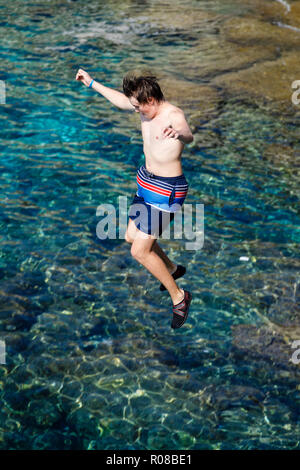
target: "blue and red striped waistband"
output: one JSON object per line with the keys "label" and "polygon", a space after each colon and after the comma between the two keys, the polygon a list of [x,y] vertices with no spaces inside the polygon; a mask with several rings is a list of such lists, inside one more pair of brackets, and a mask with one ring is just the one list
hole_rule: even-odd
{"label": "blue and red striped waistband", "polygon": [[163,177],[154,175],[146,169],[144,165],[138,169],[137,176],[138,196],[143,197],[145,202],[158,208],[170,212],[174,212],[180,209],[188,192],[188,184],[184,175],[182,175],[175,177]]}

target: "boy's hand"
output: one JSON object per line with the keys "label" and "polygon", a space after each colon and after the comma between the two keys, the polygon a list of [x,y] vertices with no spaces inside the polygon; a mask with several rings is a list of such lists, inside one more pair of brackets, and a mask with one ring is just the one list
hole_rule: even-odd
{"label": "boy's hand", "polygon": [[176,131],[170,126],[165,128],[164,128],[162,132],[163,138],[171,138],[178,139],[179,135],[180,134]]}
{"label": "boy's hand", "polygon": [[85,85],[88,87],[90,84],[92,80],[92,79],[89,74],[85,71],[81,69],[79,69],[76,75],[76,80],[80,81]]}

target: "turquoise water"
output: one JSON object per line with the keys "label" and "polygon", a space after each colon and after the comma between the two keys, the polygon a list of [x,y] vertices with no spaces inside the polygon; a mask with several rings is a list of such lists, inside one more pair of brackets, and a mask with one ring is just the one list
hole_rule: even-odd
{"label": "turquoise water", "polygon": [[298,117],[282,117],[270,108],[260,108],[239,98],[222,94],[222,100],[204,117],[193,117],[201,105],[182,94],[182,106],[193,125],[196,141],[184,150],[183,168],[190,187],[187,202],[205,204],[205,241],[202,251],[186,251],[184,239],[162,242],[171,258],[187,267],[187,275],[178,283],[194,294],[188,323],[178,331],[170,330],[171,306],[166,293],[159,293],[159,283],[131,258],[129,246],[121,239],[100,241],[96,235],[96,210],[100,203],[116,204],[120,195],[131,197],[135,190],[135,173],[143,158],[138,119],[119,110],[74,80],[80,66],[106,85],[121,89],[122,76],[131,68],[142,66],[191,86],[210,85],[217,72],[197,73],[197,62],[191,64],[186,77],[174,58],[179,50],[192,54],[194,46],[202,58],[201,69],[209,70],[219,53],[207,48],[207,41],[218,38],[218,29],[226,18],[245,14],[249,8],[235,2],[180,2],[180,8],[189,12],[178,25],[166,23],[166,18],[177,19],[177,2],[104,2],[91,1],[62,1],[16,2],[1,7],[5,17],[0,34],[2,39],[0,79],[6,82],[6,104],[1,106],[0,214],[1,238],[0,274],[1,282],[0,339],[6,341],[6,364],[0,365],[0,449],[299,449],[300,414],[299,367],[290,362],[292,339],[300,339],[299,318],[299,176],[297,162],[279,152],[287,144],[299,156]]}

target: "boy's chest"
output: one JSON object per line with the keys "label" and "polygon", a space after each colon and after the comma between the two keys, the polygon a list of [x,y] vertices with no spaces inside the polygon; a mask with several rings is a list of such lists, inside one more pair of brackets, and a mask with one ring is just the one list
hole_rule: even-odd
{"label": "boy's chest", "polygon": [[142,131],[143,139],[146,144],[162,142],[164,140],[162,132],[164,128],[169,126],[171,122],[166,122],[166,120],[161,118],[154,118],[156,119],[148,120],[141,120],[141,127]]}

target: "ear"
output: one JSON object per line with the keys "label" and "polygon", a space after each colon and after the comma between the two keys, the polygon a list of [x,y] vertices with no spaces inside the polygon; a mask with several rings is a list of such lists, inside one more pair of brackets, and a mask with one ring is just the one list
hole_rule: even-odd
{"label": "ear", "polygon": [[148,100],[148,104],[153,105],[155,101],[153,97],[150,97]]}

